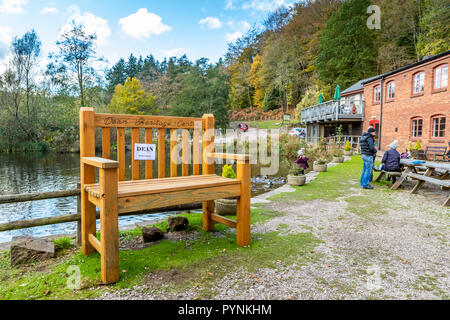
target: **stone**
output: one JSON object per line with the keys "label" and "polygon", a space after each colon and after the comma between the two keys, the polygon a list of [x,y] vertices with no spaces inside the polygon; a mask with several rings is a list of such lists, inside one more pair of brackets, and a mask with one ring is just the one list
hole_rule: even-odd
{"label": "stone", "polygon": [[14,237],[11,242],[10,249],[11,261],[11,265],[15,266],[28,263],[35,261],[42,261],[50,259],[55,257],[55,247],[53,241],[49,239],[34,238],[26,236],[22,236],[20,237]]}
{"label": "stone", "polygon": [[145,243],[155,242],[160,240],[164,238],[164,232],[159,229],[155,227],[145,228],[145,226],[142,230],[143,238]]}
{"label": "stone", "polygon": [[169,228],[173,230],[174,231],[181,231],[186,230],[186,229],[189,224],[189,222],[187,218],[180,216],[173,216],[168,218],[168,222]]}

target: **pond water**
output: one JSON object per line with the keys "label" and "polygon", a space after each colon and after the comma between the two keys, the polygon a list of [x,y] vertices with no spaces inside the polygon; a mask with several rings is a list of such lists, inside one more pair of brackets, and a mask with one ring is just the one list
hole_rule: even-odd
{"label": "pond water", "polygon": [[[34,153],[0,154],[0,195],[18,194],[76,189],[79,178],[79,154]],[[8,222],[26,219],[33,219],[75,213],[77,209],[76,197],[8,204],[0,204],[0,223]],[[12,237],[20,235],[41,236],[76,233],[76,222],[56,225],[39,227],[8,232],[0,232],[0,243],[10,241]],[[252,179],[252,195],[255,196],[267,192],[284,184],[285,180],[283,176],[265,177],[254,175]],[[160,219],[169,216],[174,213],[163,213],[134,217],[120,217],[119,226],[125,226],[140,222]],[[252,172],[257,174],[260,170],[257,166],[252,166]],[[127,180],[131,175],[131,170],[127,162]],[[216,170],[220,175],[221,166],[217,165]],[[127,155],[127,159],[131,160],[131,156]],[[154,165],[155,175],[157,169]]]}

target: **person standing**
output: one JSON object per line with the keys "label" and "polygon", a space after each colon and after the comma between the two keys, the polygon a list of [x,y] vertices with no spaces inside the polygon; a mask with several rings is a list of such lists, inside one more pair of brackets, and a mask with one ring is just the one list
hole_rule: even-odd
{"label": "person standing", "polygon": [[368,131],[363,134],[360,142],[360,146],[362,155],[363,163],[363,169],[360,184],[363,189],[374,189],[370,184],[373,177],[374,160],[376,156],[377,152],[375,145],[374,137],[377,131],[371,126]]}

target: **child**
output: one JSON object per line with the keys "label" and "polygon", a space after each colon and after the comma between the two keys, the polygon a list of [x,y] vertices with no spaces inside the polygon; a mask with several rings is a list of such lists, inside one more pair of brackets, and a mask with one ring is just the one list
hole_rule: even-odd
{"label": "child", "polygon": [[308,162],[309,160],[310,159],[305,156],[305,150],[303,147],[302,149],[298,151],[298,159],[294,162],[298,165],[303,169],[302,174],[304,174],[304,170],[308,169],[309,167]]}

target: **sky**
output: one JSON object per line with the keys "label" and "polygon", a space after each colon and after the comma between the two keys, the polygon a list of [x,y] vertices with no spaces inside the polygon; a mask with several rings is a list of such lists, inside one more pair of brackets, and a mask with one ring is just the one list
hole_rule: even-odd
{"label": "sky", "polygon": [[152,54],[158,59],[186,54],[191,61],[204,57],[215,63],[227,51],[227,43],[232,42],[249,30],[252,25],[260,26],[262,21],[266,18],[269,12],[280,6],[291,6],[295,0],[120,0],[60,0],[56,1],[42,0],[0,0],[0,64],[6,64],[11,39],[34,29],[42,41],[42,65],[46,62],[48,53],[56,51],[55,42],[62,30],[68,29],[72,21],[83,24],[88,32],[97,34],[97,54],[107,59],[110,67],[122,57],[126,59],[132,52],[135,56]]}

